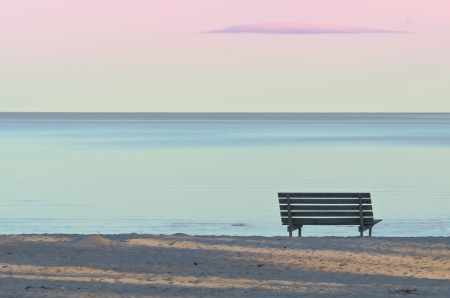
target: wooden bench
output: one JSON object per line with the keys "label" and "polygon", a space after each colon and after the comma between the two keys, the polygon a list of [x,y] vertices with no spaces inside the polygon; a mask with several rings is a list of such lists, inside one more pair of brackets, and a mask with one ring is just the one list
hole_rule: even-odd
{"label": "wooden bench", "polygon": [[372,227],[380,221],[374,219],[370,193],[278,193],[282,225],[288,225],[287,229],[291,238],[292,232],[298,229],[298,236],[301,237],[301,232],[303,225],[359,225],[360,236],[362,237],[365,230],[369,229],[369,236],[372,236]]}

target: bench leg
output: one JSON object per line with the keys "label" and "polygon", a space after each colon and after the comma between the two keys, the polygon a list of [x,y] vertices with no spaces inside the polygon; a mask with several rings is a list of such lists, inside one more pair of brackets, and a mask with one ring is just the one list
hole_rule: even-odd
{"label": "bench leg", "polygon": [[372,237],[372,227],[370,227],[369,230],[369,237]]}
{"label": "bench leg", "polygon": [[293,230],[289,229],[289,237],[292,237],[292,231]]}
{"label": "bench leg", "polygon": [[360,227],[360,237],[363,237],[363,231],[364,231],[363,227]]}
{"label": "bench leg", "polygon": [[302,225],[300,225],[298,229],[298,237],[302,237]]}

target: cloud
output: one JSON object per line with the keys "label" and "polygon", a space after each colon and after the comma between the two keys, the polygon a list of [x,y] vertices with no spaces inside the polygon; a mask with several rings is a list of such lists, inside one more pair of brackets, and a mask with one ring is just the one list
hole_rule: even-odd
{"label": "cloud", "polygon": [[242,25],[238,25],[224,28],[222,29],[204,32],[213,34],[218,33],[238,34],[243,33],[275,34],[362,34],[385,33],[411,33],[407,31],[372,29],[363,27],[344,25],[340,24],[308,22],[266,22],[266,23]]}

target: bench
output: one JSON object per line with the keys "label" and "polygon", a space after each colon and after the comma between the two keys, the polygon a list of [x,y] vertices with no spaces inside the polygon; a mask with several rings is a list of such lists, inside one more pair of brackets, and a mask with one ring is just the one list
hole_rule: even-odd
{"label": "bench", "polygon": [[303,225],[358,225],[361,238],[363,236],[363,232],[369,229],[369,236],[372,236],[372,227],[380,221],[374,219],[370,193],[278,193],[282,225],[287,225],[287,230],[292,238],[292,232],[298,229],[298,235],[300,238]]}

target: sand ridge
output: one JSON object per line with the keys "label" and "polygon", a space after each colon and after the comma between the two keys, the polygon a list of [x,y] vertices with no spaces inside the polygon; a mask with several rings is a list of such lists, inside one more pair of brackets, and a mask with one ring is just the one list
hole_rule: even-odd
{"label": "sand ridge", "polygon": [[97,235],[91,235],[89,236],[81,236],[77,238],[70,242],[71,245],[79,247],[88,247],[106,245],[111,245],[112,241]]}
{"label": "sand ridge", "polygon": [[426,297],[447,297],[450,290],[450,237],[396,238],[322,237],[318,238],[193,236],[178,233],[173,235],[34,235],[0,236],[0,297],[209,297],[213,296],[236,297],[248,296],[252,297],[297,296],[315,297],[364,296],[375,297],[412,295]]}

